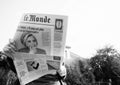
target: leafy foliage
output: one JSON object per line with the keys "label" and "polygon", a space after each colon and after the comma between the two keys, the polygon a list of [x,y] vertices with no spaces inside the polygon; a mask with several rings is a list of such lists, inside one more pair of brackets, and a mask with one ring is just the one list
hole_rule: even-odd
{"label": "leafy foliage", "polygon": [[96,81],[100,81],[109,82],[109,80],[112,80],[113,84],[114,85],[119,85],[118,83],[120,80],[120,55],[117,50],[116,50],[111,46],[108,47],[107,45],[106,47],[98,50],[97,51],[96,55],[90,59],[90,63],[94,71],[94,73]]}

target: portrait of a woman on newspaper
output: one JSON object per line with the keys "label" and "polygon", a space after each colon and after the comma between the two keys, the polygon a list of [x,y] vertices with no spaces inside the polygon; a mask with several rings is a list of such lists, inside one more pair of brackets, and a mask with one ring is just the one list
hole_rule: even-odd
{"label": "portrait of a woman on newspaper", "polygon": [[21,37],[21,42],[24,46],[24,48],[18,49],[18,52],[21,52],[35,54],[46,54],[46,51],[43,49],[37,48],[38,44],[38,42],[36,38],[33,34],[28,32],[29,33],[23,33]]}

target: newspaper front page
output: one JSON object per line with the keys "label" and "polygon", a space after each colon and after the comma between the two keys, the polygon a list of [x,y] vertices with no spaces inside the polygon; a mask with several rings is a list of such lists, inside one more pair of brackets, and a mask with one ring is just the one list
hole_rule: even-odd
{"label": "newspaper front page", "polygon": [[14,62],[21,84],[25,85],[26,84],[46,74],[50,74],[55,73],[55,71],[59,69],[64,57],[64,52],[66,36],[67,24],[67,16],[54,15],[46,14],[30,14],[28,13],[23,15],[20,22],[18,26],[18,28],[14,37],[14,41],[16,41],[16,47],[17,49],[15,54],[14,55],[15,59]]}

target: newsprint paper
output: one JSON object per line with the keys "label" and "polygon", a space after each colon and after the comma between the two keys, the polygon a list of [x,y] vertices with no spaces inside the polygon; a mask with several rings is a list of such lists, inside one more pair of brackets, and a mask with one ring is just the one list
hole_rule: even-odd
{"label": "newsprint paper", "polygon": [[15,59],[14,62],[21,84],[24,85],[46,74],[51,74],[55,73],[55,71],[59,69],[63,60],[64,56],[64,51],[66,38],[67,22],[67,16],[54,15],[46,14],[32,14],[28,13],[23,15],[20,22],[18,26],[18,28],[14,37],[14,41],[16,42],[16,47],[17,49],[14,55]]}

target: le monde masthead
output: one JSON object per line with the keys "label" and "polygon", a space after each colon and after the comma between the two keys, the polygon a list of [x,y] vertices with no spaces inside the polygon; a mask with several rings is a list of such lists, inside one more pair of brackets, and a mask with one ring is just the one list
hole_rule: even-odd
{"label": "le monde masthead", "polygon": [[46,17],[48,16],[40,17],[39,17],[35,15],[25,15],[24,17],[24,21],[39,22],[44,23],[50,23],[51,22],[51,18]]}

